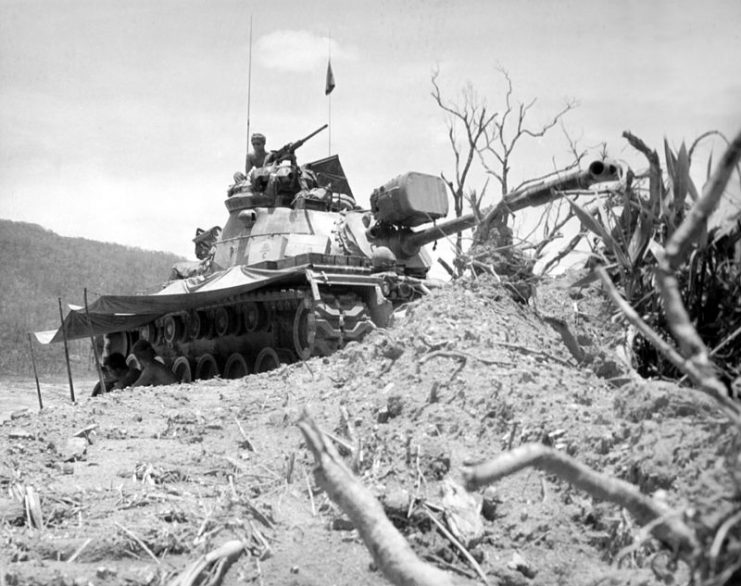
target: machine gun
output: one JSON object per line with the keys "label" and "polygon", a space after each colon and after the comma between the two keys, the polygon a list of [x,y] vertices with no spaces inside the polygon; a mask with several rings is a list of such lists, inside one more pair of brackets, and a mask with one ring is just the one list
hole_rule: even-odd
{"label": "machine gun", "polygon": [[293,159],[296,150],[302,146],[307,141],[328,127],[328,123],[324,125],[298,141],[292,142],[285,145],[279,149],[274,151],[270,151],[269,155],[266,158],[265,164],[278,163],[287,159]]}

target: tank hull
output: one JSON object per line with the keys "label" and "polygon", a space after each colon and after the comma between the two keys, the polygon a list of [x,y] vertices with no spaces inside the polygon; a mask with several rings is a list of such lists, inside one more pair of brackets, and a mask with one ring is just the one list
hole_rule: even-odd
{"label": "tank hull", "polygon": [[[106,333],[107,352],[119,352],[126,355],[137,340],[145,339],[151,342],[157,352],[183,381],[214,377],[235,378],[315,356],[326,356],[352,341],[358,341],[375,328],[387,326],[395,304],[414,299],[423,293],[424,286],[419,280],[393,272],[373,270],[364,258],[310,253],[304,253],[293,257],[263,261],[254,265],[241,265],[216,273],[199,285],[195,280],[171,283],[170,287],[194,288],[188,292],[149,296],[149,301],[164,296],[174,304],[180,295],[181,308],[163,313],[140,325]],[[274,275],[277,280],[249,281],[248,275]],[[214,287],[217,276],[232,286],[221,288]],[[242,278],[241,285],[232,285]]]}

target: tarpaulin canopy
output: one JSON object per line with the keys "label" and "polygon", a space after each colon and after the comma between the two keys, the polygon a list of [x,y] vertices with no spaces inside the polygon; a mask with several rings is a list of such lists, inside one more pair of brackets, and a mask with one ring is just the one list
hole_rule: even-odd
{"label": "tarpaulin canopy", "polygon": [[[186,310],[223,301],[229,298],[267,285],[290,280],[304,274],[306,266],[292,267],[278,270],[249,268],[245,266],[236,266],[212,275],[195,277],[171,282],[160,291],[150,295],[102,296],[89,305],[87,313],[84,308],[72,308],[65,318],[63,327],[68,339],[82,338],[136,328],[168,313]],[[35,332],[36,339],[43,344],[63,341],[62,328],[50,331]]]}

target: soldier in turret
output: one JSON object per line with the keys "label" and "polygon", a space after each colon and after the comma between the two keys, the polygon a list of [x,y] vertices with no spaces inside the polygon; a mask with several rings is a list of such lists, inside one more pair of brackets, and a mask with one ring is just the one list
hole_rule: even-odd
{"label": "soldier in turret", "polygon": [[247,181],[250,176],[250,172],[254,169],[258,169],[264,166],[269,153],[265,150],[266,140],[265,136],[260,133],[253,133],[251,137],[251,143],[254,150],[247,152],[245,167],[245,173],[238,171],[233,175],[234,183],[228,191],[228,197],[232,195],[238,190],[238,186]]}
{"label": "soldier in turret", "polygon": [[253,133],[251,137],[251,143],[254,151],[248,152],[246,160],[245,172],[247,176],[253,168],[260,168],[265,164],[265,160],[268,153],[265,148],[266,144],[266,137],[260,133]]}
{"label": "soldier in turret", "polygon": [[195,254],[199,261],[203,261],[208,258],[213,256],[213,247],[217,240],[221,232],[221,227],[215,226],[208,230],[204,230],[200,228],[196,228],[196,234],[193,240],[195,244]]}

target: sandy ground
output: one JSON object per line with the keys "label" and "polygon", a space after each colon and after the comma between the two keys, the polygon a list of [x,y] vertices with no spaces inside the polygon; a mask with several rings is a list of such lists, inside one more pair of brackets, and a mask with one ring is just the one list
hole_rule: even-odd
{"label": "sandy ground", "polygon": [[[1,561],[3,584],[169,584],[204,554],[236,538],[249,545],[230,565],[224,565],[223,584],[312,585],[386,585],[351,523],[314,483],[312,458],[295,423],[304,409],[337,440],[342,454],[352,459],[344,445],[354,446],[353,464],[364,485],[373,491],[419,556],[471,584],[477,580],[475,569],[429,517],[445,523],[451,508],[450,494],[461,490],[462,464],[481,461],[528,442],[541,442],[570,454],[595,469],[636,484],[644,492],[714,528],[736,506],[741,481],[729,473],[729,458],[738,457],[738,439],[721,415],[704,398],[672,384],[631,381],[607,349],[620,343],[621,326],[610,320],[612,310],[594,288],[578,294],[563,280],[541,288],[535,308],[515,304],[497,284],[486,280],[449,286],[399,312],[391,329],[376,332],[332,356],[241,379],[117,392],[93,400],[80,384],[78,404],[68,402],[64,382],[56,384],[42,413],[37,411],[34,381],[3,385],[2,403],[7,417],[0,425]],[[463,501],[473,528],[460,534],[491,584],[666,584],[687,582],[689,569],[652,539],[644,539],[634,519],[618,506],[596,500],[554,475],[528,468]],[[578,366],[555,331],[542,320],[542,312],[565,319],[594,360],[589,367]],[[38,497],[39,527],[34,529],[27,514],[12,507],[30,492]],[[72,436],[90,425],[89,441]]]}

